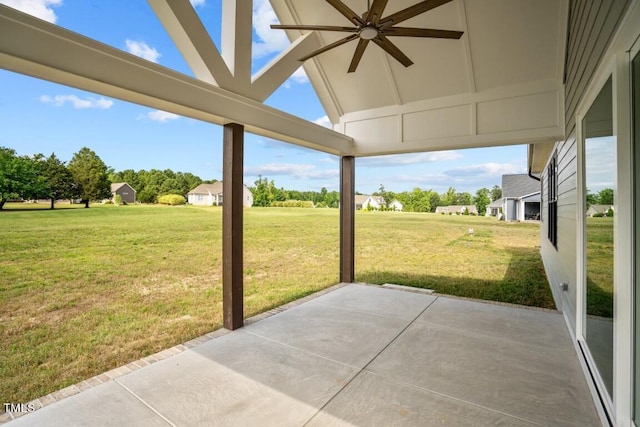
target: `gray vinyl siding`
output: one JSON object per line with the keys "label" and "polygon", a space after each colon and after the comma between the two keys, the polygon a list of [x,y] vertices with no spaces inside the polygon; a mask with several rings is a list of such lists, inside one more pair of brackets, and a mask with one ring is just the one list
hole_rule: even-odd
{"label": "gray vinyl siding", "polygon": [[[577,187],[577,145],[575,128],[577,107],[593,77],[595,71],[612,39],[631,0],[571,0],[568,27],[565,73],[565,132],[567,139],[557,145],[557,223],[557,249],[548,239],[548,184],[547,168],[542,175],[541,232],[541,252],[547,275],[558,309],[564,311],[574,333],[576,316],[577,262],[578,252],[577,241],[578,237],[577,222],[579,207]],[[567,292],[561,290],[560,286],[564,282],[569,284]]]}
{"label": "gray vinyl siding", "polygon": [[513,199],[509,199],[506,201],[507,211],[507,216],[505,219],[508,221],[513,221],[517,220],[517,208],[516,201]]}
{"label": "gray vinyl siding", "polygon": [[[541,236],[541,252],[547,275],[558,309],[566,313],[574,332],[575,328],[577,273],[577,184],[577,147],[574,131],[565,142],[558,144],[557,151],[558,189],[557,193],[558,219],[557,227],[558,239],[557,249],[552,245],[547,236],[548,226],[548,177],[546,168],[542,178],[542,188],[541,201],[542,221],[540,230]],[[563,281],[569,284],[568,291],[564,292],[560,290],[560,285]]]}
{"label": "gray vinyl siding", "polygon": [[575,125],[575,114],[578,104],[618,26],[631,0],[572,0],[570,4],[569,25],[569,33],[567,43],[567,59],[565,71],[565,118],[566,134],[573,132]]}
{"label": "gray vinyl siding", "polygon": [[124,185],[116,191],[116,195],[120,195],[123,201],[129,204],[135,204],[136,200],[136,197],[135,190],[127,184]]}

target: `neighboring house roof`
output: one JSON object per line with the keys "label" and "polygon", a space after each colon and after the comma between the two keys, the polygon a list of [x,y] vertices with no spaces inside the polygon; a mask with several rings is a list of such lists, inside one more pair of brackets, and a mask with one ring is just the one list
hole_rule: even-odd
{"label": "neighboring house roof", "polygon": [[530,195],[525,196],[520,198],[522,202],[523,201],[528,203],[533,202],[541,202],[541,192],[539,191],[535,193]]}
{"label": "neighboring house roof", "polygon": [[370,197],[367,195],[355,195],[355,204],[357,205],[361,205]]}
{"label": "neighboring house roof", "polygon": [[503,205],[504,200],[503,197],[492,202],[489,206],[491,208],[501,208]]}
{"label": "neighboring house roof", "polygon": [[219,194],[223,192],[223,185],[221,180],[217,182],[212,184],[201,184],[189,192],[188,194],[206,194],[204,195],[213,194]]}
{"label": "neighboring house roof", "polygon": [[113,193],[115,192],[121,188],[126,185],[127,186],[131,188],[135,193],[137,191],[127,183],[125,182],[121,182],[123,183],[112,183],[111,186],[111,192]]}
{"label": "neighboring house roof", "polygon": [[510,174],[502,176],[502,194],[503,198],[519,198],[537,193],[541,191],[540,182],[530,177],[526,174]]}
{"label": "neighboring house roof", "polygon": [[590,206],[587,212],[590,213],[594,213],[605,214],[609,209],[613,209],[613,205],[609,205],[593,204],[595,205],[590,205]]}

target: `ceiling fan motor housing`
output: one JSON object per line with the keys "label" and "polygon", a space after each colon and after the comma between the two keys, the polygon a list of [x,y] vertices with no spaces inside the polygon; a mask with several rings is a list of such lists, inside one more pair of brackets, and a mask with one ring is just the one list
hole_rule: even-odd
{"label": "ceiling fan motor housing", "polygon": [[362,28],[359,33],[360,38],[367,40],[370,40],[375,38],[378,34],[378,29],[373,26],[367,26],[363,28]]}

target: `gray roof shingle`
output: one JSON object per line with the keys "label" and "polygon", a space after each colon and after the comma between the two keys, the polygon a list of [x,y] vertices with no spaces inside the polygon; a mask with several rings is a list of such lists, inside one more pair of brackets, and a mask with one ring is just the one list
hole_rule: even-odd
{"label": "gray roof shingle", "polygon": [[223,192],[223,188],[222,181],[217,182],[212,184],[201,184],[189,192],[188,194],[205,194],[203,195],[212,194],[220,194]]}
{"label": "gray roof shingle", "polygon": [[540,182],[530,177],[526,174],[511,174],[502,176],[502,198],[518,198],[541,191]]}

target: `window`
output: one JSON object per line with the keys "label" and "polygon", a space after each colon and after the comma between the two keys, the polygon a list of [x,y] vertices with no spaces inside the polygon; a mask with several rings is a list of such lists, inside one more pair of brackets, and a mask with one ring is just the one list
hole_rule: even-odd
{"label": "window", "polygon": [[548,213],[547,217],[548,227],[548,239],[557,249],[557,152],[551,159],[547,169],[548,201]]}

